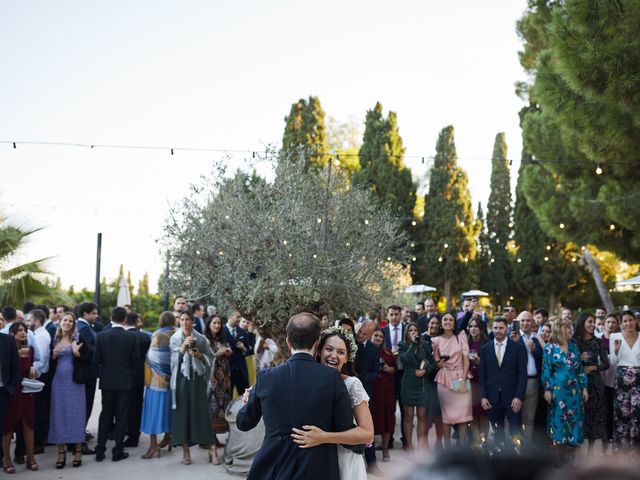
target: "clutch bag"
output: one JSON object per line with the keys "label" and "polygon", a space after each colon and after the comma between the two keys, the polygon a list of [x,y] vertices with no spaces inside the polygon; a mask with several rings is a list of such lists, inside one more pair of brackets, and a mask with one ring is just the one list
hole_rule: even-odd
{"label": "clutch bag", "polygon": [[[452,380],[452,386],[451,390],[456,392],[460,392],[462,381],[458,379],[454,379],[456,380]],[[471,384],[469,379],[465,379],[467,380],[464,380],[467,393],[471,390]]]}

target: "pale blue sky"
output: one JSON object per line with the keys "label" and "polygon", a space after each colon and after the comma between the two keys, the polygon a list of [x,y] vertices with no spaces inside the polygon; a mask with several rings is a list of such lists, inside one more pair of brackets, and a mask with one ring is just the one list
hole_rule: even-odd
{"label": "pale blue sky", "polygon": [[[460,165],[468,171],[474,201],[487,202],[492,146],[496,132],[506,131],[510,158],[519,159],[521,144],[517,113],[523,104],[514,94],[514,82],[525,78],[516,55],[521,46],[514,25],[526,6],[526,0],[448,1],[226,1],[60,1],[8,1],[0,3],[0,140],[28,140],[166,146],[203,146],[226,149],[261,149],[265,143],[279,143],[290,104],[302,97],[318,95],[327,114],[343,121],[351,115],[361,120],[377,100],[398,114],[399,128],[409,155],[432,155],[440,128],[454,124]],[[48,147],[0,145],[3,183],[0,189],[0,208],[15,224],[45,227],[28,246],[21,260],[52,255],[51,270],[62,278],[64,285],[93,286],[96,232],[103,231],[103,275],[113,279],[121,262],[137,281],[148,270],[154,282],[162,266],[156,242],[169,205],[188,193],[188,183],[207,171],[218,154],[127,150],[91,150]],[[417,177],[425,172],[419,160],[407,159]],[[235,155],[238,166],[245,156]]]}

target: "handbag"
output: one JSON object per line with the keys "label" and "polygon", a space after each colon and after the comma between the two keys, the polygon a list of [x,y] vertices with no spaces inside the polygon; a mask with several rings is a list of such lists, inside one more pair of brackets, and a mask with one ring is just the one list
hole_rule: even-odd
{"label": "handbag", "polygon": [[[452,380],[452,386],[451,390],[455,392],[460,392],[462,381],[459,379],[454,379],[456,380]],[[465,379],[467,380],[464,380],[465,387],[467,392],[471,392],[471,384],[469,379]]]}
{"label": "handbag", "polygon": [[35,379],[28,378],[24,377],[21,383],[22,387],[22,393],[27,394],[38,393],[42,391],[44,387],[44,382]]}

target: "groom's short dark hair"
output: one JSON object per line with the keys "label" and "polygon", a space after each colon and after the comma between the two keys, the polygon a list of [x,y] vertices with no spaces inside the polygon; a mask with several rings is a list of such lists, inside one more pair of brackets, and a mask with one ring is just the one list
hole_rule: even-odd
{"label": "groom's short dark hair", "polygon": [[286,334],[291,346],[295,350],[310,350],[314,345],[320,336],[321,326],[320,321],[317,317],[310,313],[300,313],[290,318],[286,327]]}

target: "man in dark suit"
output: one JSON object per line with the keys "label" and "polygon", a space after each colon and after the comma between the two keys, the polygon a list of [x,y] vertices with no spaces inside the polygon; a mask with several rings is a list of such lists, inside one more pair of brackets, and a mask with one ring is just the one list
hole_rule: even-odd
{"label": "man in dark suit", "polygon": [[237,413],[236,424],[241,431],[247,431],[255,427],[262,416],[265,426],[265,438],[253,461],[247,480],[277,479],[282,480],[298,479],[313,480],[338,480],[339,476],[336,445],[324,444],[308,449],[301,448],[291,439],[292,428],[301,428],[305,425],[314,425],[326,431],[344,431],[351,428],[353,415],[350,399],[343,380],[337,370],[316,363],[315,354],[319,342],[320,320],[308,312],[292,316],[286,327],[287,343],[293,354],[287,362],[277,367],[258,371],[256,385],[251,389],[246,405]]}
{"label": "man in dark suit", "polygon": [[200,334],[204,334],[205,324],[204,318],[205,314],[205,309],[203,305],[199,303],[193,303],[191,306],[191,312],[193,316],[193,324],[194,324],[193,328]]}
{"label": "man in dark suit", "polygon": [[504,424],[505,414],[509,422],[511,436],[516,439],[520,436],[522,421],[522,415],[521,408],[525,395],[527,383],[527,354],[524,346],[520,343],[507,338],[507,320],[503,317],[495,317],[493,325],[494,340],[485,344],[481,349],[480,356],[480,365],[478,382],[482,408],[488,411],[488,416],[495,432],[495,441],[499,444],[504,444]]}
{"label": "man in dark suit", "polygon": [[139,354],[136,336],[124,330],[126,311],[123,307],[115,307],[112,311],[111,317],[112,327],[98,334],[94,358],[94,364],[101,370],[100,387],[102,395],[102,409],[99,420],[98,442],[95,450],[97,462],[105,459],[106,444],[111,422],[115,417],[115,446],[112,451],[112,460],[117,461],[128,458],[129,454],[125,452],[123,443],[127,425],[128,412],[134,373],[134,366],[139,358]]}
{"label": "man in dark suit", "polygon": [[6,334],[0,333],[0,432],[4,432],[4,422],[8,406],[12,397],[14,397],[18,388],[20,388],[19,369],[19,359],[17,346],[14,337]]}
{"label": "man in dark suit", "polygon": [[124,447],[137,447],[139,442],[141,417],[144,393],[144,368],[146,355],[150,347],[151,337],[144,332],[137,329],[137,325],[140,319],[140,315],[135,312],[129,312],[126,316],[125,329],[129,334],[135,336],[137,342],[138,356],[133,367],[133,374],[131,394],[131,398],[129,404],[128,419],[127,438],[124,442]]}
{"label": "man in dark suit", "polygon": [[[379,373],[380,363],[379,349],[369,341],[375,329],[375,323],[371,320],[364,320],[357,331],[356,335],[356,339],[358,346],[354,363],[354,368],[358,377],[370,398],[370,406],[373,400],[372,395],[373,382],[377,379]],[[367,463],[367,472],[376,474],[381,472],[376,464],[375,447],[372,445],[365,448],[365,459]]]}
{"label": "man in dark suit", "polygon": [[[97,335],[92,327],[97,321],[98,316],[97,305],[90,302],[83,302],[77,308],[78,312],[77,329],[80,343],[84,345],[87,351],[87,355],[93,356],[95,353],[96,337]],[[98,369],[93,363],[82,363],[79,367],[81,371],[81,375],[85,382],[86,418],[87,424],[91,415],[93,406],[98,375]],[[81,452],[85,455],[95,454],[94,450],[89,448],[85,441],[83,443]]]}
{"label": "man in dark suit", "polygon": [[[395,396],[401,412],[401,420],[400,424],[401,432],[401,440],[404,448],[406,441],[404,431],[404,411],[400,395],[401,381],[404,370],[402,363],[398,355],[398,344],[403,341],[407,325],[401,322],[401,307],[397,305],[390,305],[387,309],[387,319],[389,324],[382,329],[383,330],[385,345],[394,355],[396,359],[397,368],[394,374],[395,390]],[[389,448],[393,448],[393,433],[388,443],[390,443]]]}
{"label": "man in dark suit", "polygon": [[240,396],[249,386],[248,371],[245,356],[253,354],[253,348],[249,343],[247,332],[243,329],[239,327],[241,316],[239,312],[233,312],[225,326],[225,342],[229,344],[233,352],[229,357],[230,369],[231,391],[235,388]]}

